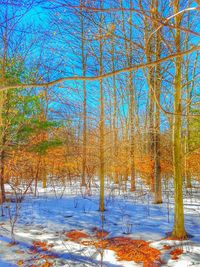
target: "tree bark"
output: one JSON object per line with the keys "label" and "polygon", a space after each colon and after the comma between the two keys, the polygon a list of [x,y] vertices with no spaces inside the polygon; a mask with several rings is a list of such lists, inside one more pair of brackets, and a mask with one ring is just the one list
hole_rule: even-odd
{"label": "tree bark", "polygon": [[[161,173],[161,161],[160,140],[160,106],[156,103],[155,102],[155,106],[154,127],[154,203],[157,204],[162,203],[162,192]],[[155,90],[156,98],[160,104],[160,96],[161,80],[160,65],[158,64],[155,69],[154,90]],[[161,44],[160,31],[157,31],[156,34],[155,40],[156,44],[156,48],[155,52],[156,54],[156,60],[160,59],[161,53]],[[158,14],[158,0],[156,0],[154,4],[155,6],[155,10],[156,10],[155,14]],[[157,23],[155,26],[156,26],[157,29]]]}
{"label": "tree bark", "polygon": [[[130,110],[129,108],[130,114],[130,169],[131,181],[131,185],[130,189],[132,192],[135,191],[136,187],[135,180],[135,92],[133,82],[133,74],[131,70],[129,73],[129,80],[130,100]],[[132,55],[133,53],[132,44],[130,41],[129,52],[129,66],[133,65],[132,64]],[[132,11],[130,11],[130,40],[132,40],[132,34],[133,36],[132,27]],[[134,8],[133,7],[133,2],[134,1],[130,0],[130,9]]]}
{"label": "tree bark", "polygon": [[[117,100],[116,83],[116,78],[114,74],[113,79],[113,106],[114,110],[113,115],[113,128],[114,146],[114,183],[118,184],[119,182],[118,165],[117,167],[118,160],[117,162],[118,156],[118,146],[117,142],[118,138],[117,129]],[[114,36],[112,39],[112,71],[115,71],[115,57],[114,40]]]}
{"label": "tree bark", "polygon": [[[104,154],[104,98],[103,85],[103,81],[101,78],[99,82],[100,88],[100,114],[99,131],[100,145],[99,143],[100,162],[99,178],[100,180],[100,194],[99,209],[102,213],[103,212],[105,211],[104,202],[104,177],[105,173]],[[103,49],[102,30],[103,16],[101,13],[100,18],[100,27],[99,31],[100,35],[99,45],[100,63],[100,69],[99,71],[100,77],[103,73]],[[100,5],[102,9],[102,0],[100,1]]]}
{"label": "tree bark", "polygon": [[[4,176],[4,167],[5,149],[4,151],[5,130],[3,118],[3,113],[5,101],[5,95],[7,95],[7,89],[5,92],[1,91],[0,94],[0,191],[1,189],[0,196],[0,204],[4,203],[5,201],[6,196],[5,195]],[[5,19],[6,23],[5,32],[2,32],[3,40],[3,57],[2,64],[1,77],[0,81],[3,87],[4,86],[6,85],[6,73],[7,57],[7,53],[8,45],[7,41],[8,29],[8,23],[7,25],[8,19],[8,8],[6,8]]]}
{"label": "tree bark", "polygon": [[[175,204],[174,213],[174,225],[172,235],[175,238],[183,239],[186,238],[186,233],[184,223],[184,218],[183,197],[183,190],[182,186],[183,182],[182,173],[182,157],[181,153],[182,149],[181,142],[181,131],[182,125],[181,110],[182,112],[181,101],[182,96],[181,93],[181,63],[182,61],[180,57],[175,60],[175,70],[174,93],[174,113],[179,114],[174,116],[173,129],[173,154],[174,176],[174,200]],[[180,52],[181,42],[180,31],[179,27],[181,22],[181,15],[175,17],[175,23],[176,27],[175,34],[175,44],[177,52]],[[179,0],[174,0],[174,13],[177,13],[179,9]]]}
{"label": "tree bark", "polygon": [[[87,96],[86,85],[86,81],[83,81],[83,123],[83,138],[82,157],[82,177],[81,184],[82,186],[86,186],[86,167],[87,149],[87,101]],[[85,50],[85,33],[84,22],[84,18],[82,14],[82,8],[81,11],[81,43],[82,61],[82,73],[85,78],[86,73],[86,69]],[[80,6],[82,6],[83,2],[83,0],[80,0]]]}

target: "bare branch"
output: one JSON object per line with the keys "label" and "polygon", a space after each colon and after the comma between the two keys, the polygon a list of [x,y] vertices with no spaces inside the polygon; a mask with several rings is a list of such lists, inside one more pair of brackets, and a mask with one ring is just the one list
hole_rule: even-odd
{"label": "bare branch", "polygon": [[[168,23],[169,20],[180,14],[191,11],[199,11],[199,6],[195,7],[193,7],[182,10],[176,14],[174,14],[166,19],[164,18],[163,17],[164,21],[162,21],[156,18],[153,18],[148,10],[141,10],[133,8],[125,8],[121,7],[117,8],[113,8],[103,9],[94,7],[82,6],[76,6],[68,5],[68,7],[72,8],[76,8],[80,9],[81,8],[87,11],[98,12],[109,13],[113,12],[126,11],[131,11],[139,14],[143,16],[160,24],[159,28],[156,31],[165,26],[166,26],[173,29],[177,28],[175,25],[171,24]],[[194,35],[200,37],[200,34],[189,29],[179,26],[178,28],[183,31]],[[153,35],[155,32],[151,34]],[[145,13],[148,12],[149,14]],[[151,36],[150,37],[151,39]]]}
{"label": "bare branch", "polygon": [[133,65],[132,67],[128,67],[124,68],[111,72],[106,73],[101,75],[95,76],[86,77],[80,76],[63,77],[49,82],[42,83],[22,84],[16,84],[4,86],[0,86],[0,90],[6,91],[4,90],[16,89],[21,88],[21,89],[25,88],[46,87],[53,86],[62,83],[66,81],[99,81],[97,80],[108,78],[118,74],[127,72],[141,69],[145,68],[149,68],[155,66],[171,59],[177,58],[189,54],[198,50],[200,50],[200,45],[196,46],[195,46],[188,50],[172,54],[168,56],[152,62],[139,64],[140,65]]}
{"label": "bare branch", "polygon": [[[149,42],[153,35],[163,27],[164,27],[167,22],[173,18],[186,12],[192,11],[199,10],[199,9],[198,5],[197,7],[187,8],[178,12],[178,13],[172,15],[167,18],[166,19],[163,25],[161,25],[152,33],[151,34],[149,37],[148,41],[147,42],[147,47],[149,43]],[[195,33],[196,36],[200,36],[198,33]],[[191,33],[191,32],[189,29],[188,31]],[[179,27],[178,27],[179,29],[181,28]]]}

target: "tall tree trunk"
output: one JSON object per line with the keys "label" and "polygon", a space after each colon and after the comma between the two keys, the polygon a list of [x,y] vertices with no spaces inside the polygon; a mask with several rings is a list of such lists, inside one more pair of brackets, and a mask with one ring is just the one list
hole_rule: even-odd
{"label": "tall tree trunk", "polygon": [[190,94],[189,77],[189,61],[187,56],[186,76],[186,81],[187,85],[186,86],[186,130],[185,147],[185,174],[186,184],[186,188],[192,188],[191,177],[191,176],[188,166],[189,168],[188,164],[187,155],[189,151],[190,132],[190,122],[188,114],[190,113],[190,100],[191,102]]}
{"label": "tall tree trunk", "polygon": [[[86,167],[87,149],[87,101],[87,96],[86,85],[86,81],[83,81],[83,138],[82,157],[82,179],[81,184],[82,186],[86,186]],[[86,74],[85,49],[85,39],[84,18],[81,13],[81,42],[82,60],[82,68],[83,78]],[[80,6],[82,6],[83,2],[83,0],[80,0]],[[82,10],[81,8],[81,12],[82,14]]]}
{"label": "tall tree trunk", "polygon": [[[44,88],[43,95],[45,103],[41,104],[41,112],[39,118],[40,121],[44,123],[47,122],[48,106],[48,99],[47,90],[48,89]],[[41,159],[41,170],[42,186],[44,189],[47,188],[47,174],[45,158],[43,159]],[[48,140],[48,134],[45,129],[42,133],[42,141],[45,142]],[[46,103],[46,107],[45,105]]]}
{"label": "tall tree trunk", "polygon": [[154,84],[154,79],[153,68],[151,69],[149,69],[149,75],[148,73],[149,79],[149,117],[149,151],[151,162],[151,168],[150,172],[149,181],[148,181],[152,192],[156,191],[155,190],[154,185],[155,185],[154,176],[154,100],[152,90],[154,90],[153,86]]}
{"label": "tall tree trunk", "polygon": [[[151,67],[147,69],[147,81],[149,98],[148,117],[149,124],[148,131],[148,152],[150,156],[151,164],[151,169],[149,175],[149,177],[147,181],[150,187],[152,192],[154,192],[154,183],[155,185],[154,178],[154,98],[153,93],[155,81],[154,80],[154,69],[155,68]],[[150,23],[145,17],[144,19],[144,42],[146,49],[145,54],[146,52],[146,59],[147,63],[150,63],[154,54],[154,38],[151,38],[150,42],[149,40],[149,33],[152,29],[153,28],[152,23]],[[154,1],[152,0],[150,3],[150,9],[153,10],[154,6]],[[140,8],[143,9],[142,6],[142,1],[139,1]],[[154,16],[154,13],[151,15]]]}
{"label": "tall tree trunk", "polygon": [[[182,126],[181,111],[182,111],[181,102],[182,95],[181,94],[181,66],[182,58],[178,57],[175,61],[175,70],[174,93],[174,110],[175,116],[174,114],[173,131],[173,154],[174,176],[174,199],[175,203],[174,218],[174,225],[173,229],[172,236],[176,238],[182,239],[186,237],[186,233],[184,223],[184,217],[183,198],[183,194],[182,190],[183,190],[182,166],[182,158],[181,153],[182,149],[181,144],[181,130]],[[180,52],[181,42],[179,25],[181,24],[181,15],[175,16],[175,24],[176,28],[175,33],[175,40],[176,52]],[[174,13],[176,14],[179,10],[179,0],[174,0]]]}
{"label": "tall tree trunk", "polygon": [[[185,149],[184,153],[185,153],[184,159],[185,163],[185,172],[186,188],[191,188],[191,175],[188,169],[188,165],[187,154],[189,151],[190,132],[190,123],[188,115],[190,112],[190,100],[191,102],[190,95],[190,89],[189,78],[190,80],[189,73],[189,57],[187,54],[186,59],[185,73],[186,87],[186,123],[185,142]],[[188,50],[189,48],[189,34],[186,34],[185,43],[185,49]],[[187,17],[187,27],[190,28],[190,12],[188,12]]]}
{"label": "tall tree trunk", "polygon": [[[131,182],[131,186],[130,190],[133,191],[135,191],[136,187],[135,182],[135,105],[135,92],[133,82],[133,73],[131,72],[129,72],[129,76],[130,96],[130,168]],[[130,45],[129,47],[130,51],[129,60],[129,65],[131,68],[132,64],[132,52],[133,54],[132,48],[132,44],[130,41]],[[132,40],[132,11],[130,11],[130,40]],[[130,9],[134,8],[133,7],[133,3],[132,0],[130,0]]]}
{"label": "tall tree trunk", "polygon": [[[114,181],[117,185],[119,182],[119,178],[117,162],[118,156],[118,146],[117,142],[118,138],[117,129],[117,100],[116,83],[116,78],[114,74],[113,76],[113,105],[114,109],[113,114],[113,126],[114,148]],[[115,69],[115,56],[114,41],[114,37],[113,35],[112,42],[112,70],[114,73]]]}
{"label": "tall tree trunk", "polygon": [[[126,40],[127,38],[126,33],[125,20],[125,16],[123,8],[123,2],[124,1],[120,0],[120,4],[122,11],[122,29],[124,37],[124,44],[125,48],[126,56],[127,61],[129,62],[129,48],[128,44]],[[125,123],[126,126],[125,131],[125,144],[126,150],[125,148],[126,154],[127,155],[128,155],[130,150],[129,133],[129,118],[130,112],[128,112],[127,117],[128,117],[126,122]],[[125,186],[127,190],[127,184],[129,176],[130,162],[129,158],[127,157],[125,162],[126,166],[124,176]],[[127,102],[130,98],[130,95],[128,92],[127,97]],[[123,101],[124,103],[124,98]]]}
{"label": "tall tree trunk", "polygon": [[[5,151],[4,149],[5,131],[3,119],[3,114],[5,99],[5,94],[7,94],[7,92],[1,91],[0,94],[0,204],[2,204],[5,200],[6,196],[5,195],[4,176],[4,165]],[[7,42],[8,26],[7,24],[8,20],[8,8],[6,8],[5,19],[6,23],[5,32],[2,32],[3,42],[3,57],[2,64],[1,77],[0,81],[3,87],[4,84],[5,86],[6,80],[6,74],[7,56],[7,52],[8,46]],[[7,3],[8,5],[8,0]]]}
{"label": "tall tree trunk", "polygon": [[[160,143],[160,109],[159,105],[160,101],[160,94],[161,80],[160,65],[159,63],[156,67],[155,72],[154,87],[156,99],[155,103],[155,107],[154,128],[154,203],[157,204],[162,203],[162,194],[161,173],[161,164]],[[159,60],[161,52],[161,44],[160,31],[157,31],[156,36],[156,57],[155,55],[156,61]],[[156,10],[155,14],[158,14],[158,0],[156,0],[155,3],[155,10]],[[157,27],[157,22],[156,25]]]}
{"label": "tall tree trunk", "polygon": [[47,177],[46,166],[45,159],[43,159],[42,162],[42,171],[41,169],[42,175],[42,186],[44,189],[47,188]]}
{"label": "tall tree trunk", "polygon": [[0,204],[4,203],[5,201],[6,196],[5,193],[4,176],[4,167],[5,163],[4,162],[5,156],[5,152],[3,147],[4,145],[4,138],[5,137],[1,136],[1,149],[0,154],[1,152],[0,157]]}
{"label": "tall tree trunk", "polygon": [[[99,147],[100,159],[100,168],[99,172],[100,186],[100,193],[99,210],[103,213],[105,209],[104,204],[104,174],[105,170],[104,155],[104,98],[103,85],[103,81],[101,78],[99,82],[100,86],[100,114],[99,131],[100,137],[99,135],[100,141]],[[99,31],[100,35],[99,45],[100,61],[100,69],[99,71],[100,77],[103,73],[103,47],[102,32],[103,16],[101,13],[100,18],[100,27]],[[100,8],[102,8],[103,7],[102,2],[102,0],[100,2]]]}

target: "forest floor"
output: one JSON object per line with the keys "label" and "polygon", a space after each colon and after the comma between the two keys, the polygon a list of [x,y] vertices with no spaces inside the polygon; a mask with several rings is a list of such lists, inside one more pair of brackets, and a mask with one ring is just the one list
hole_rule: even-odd
{"label": "forest floor", "polygon": [[[48,186],[47,190],[38,186],[38,194],[36,198],[29,192],[21,203],[4,203],[4,216],[0,218],[0,267],[17,266],[33,266],[49,267],[78,266],[82,267],[87,266],[119,267],[140,266],[150,267],[163,266],[185,267],[192,266],[200,266],[200,190],[196,189],[184,194],[185,214],[185,223],[187,232],[192,236],[189,240],[181,241],[165,239],[166,234],[172,230],[173,222],[173,192],[167,190],[164,197],[164,203],[160,205],[152,205],[152,199],[146,188],[141,186],[133,193],[120,191],[114,186],[107,190],[105,201],[106,210],[103,214],[98,211],[98,185],[96,184],[91,191],[92,195],[81,194],[78,183],[72,186],[63,188]],[[10,236],[12,224],[14,228],[14,235]],[[14,238],[17,244],[11,244]],[[120,243],[112,245],[115,240]],[[130,243],[136,239],[138,243]],[[122,239],[114,239],[118,236]],[[146,255],[148,249],[150,254]]]}

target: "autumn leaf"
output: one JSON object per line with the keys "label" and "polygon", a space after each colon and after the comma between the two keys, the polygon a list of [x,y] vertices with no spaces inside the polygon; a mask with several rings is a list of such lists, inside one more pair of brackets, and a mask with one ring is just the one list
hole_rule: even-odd
{"label": "autumn leaf", "polygon": [[85,233],[80,231],[73,230],[71,231],[66,233],[66,236],[72,240],[74,241],[78,241],[80,239],[84,238],[88,238],[89,236],[89,235]]}
{"label": "autumn leaf", "polygon": [[172,251],[170,253],[172,260],[176,260],[180,257],[177,256],[181,256],[179,255],[183,254],[183,250],[178,248],[176,249],[175,249]]}

